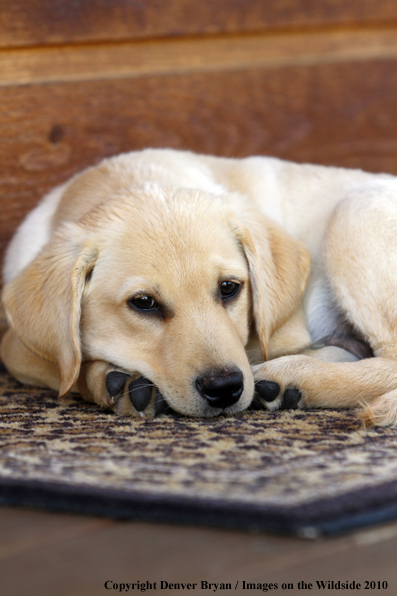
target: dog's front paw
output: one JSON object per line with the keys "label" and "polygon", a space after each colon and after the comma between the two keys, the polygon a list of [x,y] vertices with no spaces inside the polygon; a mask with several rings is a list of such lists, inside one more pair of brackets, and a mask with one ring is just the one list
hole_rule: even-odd
{"label": "dog's front paw", "polygon": [[282,391],[279,384],[271,381],[260,380],[255,383],[255,393],[256,391],[255,399],[261,403],[265,408],[270,410],[283,409],[298,409],[302,396],[300,390],[294,387],[289,387]]}
{"label": "dog's front paw", "polygon": [[151,381],[137,374],[133,375],[119,370],[110,364],[99,361],[84,363],[79,379],[78,386],[83,397],[113,411],[120,416],[131,416],[152,417],[162,413],[168,409],[168,405],[158,390]]}
{"label": "dog's front paw", "polygon": [[127,415],[154,416],[154,399],[155,389],[152,383],[147,379],[141,376],[133,376],[117,370],[113,370],[107,373],[105,383],[108,396],[108,403],[112,410],[119,415]]}
{"label": "dog's front paw", "polygon": [[254,371],[255,389],[254,404],[258,405],[264,408],[272,411],[280,409],[296,409],[304,407],[305,397],[305,392],[298,378],[297,369],[299,356],[286,356],[255,366]]}

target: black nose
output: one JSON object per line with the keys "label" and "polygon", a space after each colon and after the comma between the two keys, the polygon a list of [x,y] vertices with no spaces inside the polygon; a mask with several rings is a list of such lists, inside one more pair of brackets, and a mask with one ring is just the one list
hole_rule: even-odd
{"label": "black nose", "polygon": [[243,375],[240,370],[234,371],[221,371],[212,371],[199,378],[196,379],[196,387],[199,392],[207,401],[211,407],[224,409],[236,403],[242,394],[244,386],[243,379]]}

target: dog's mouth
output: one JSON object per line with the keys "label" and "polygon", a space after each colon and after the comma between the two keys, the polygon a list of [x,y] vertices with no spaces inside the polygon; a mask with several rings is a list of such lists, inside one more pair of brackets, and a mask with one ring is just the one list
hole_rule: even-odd
{"label": "dog's mouth", "polygon": [[[175,416],[187,416],[210,418],[225,415],[227,416],[235,413],[235,408],[232,406],[225,408],[220,407],[220,408],[209,407],[204,403],[204,408],[200,413],[192,414],[187,413],[183,414],[171,407],[165,398],[157,387],[155,387],[154,404],[154,416],[158,416],[164,414],[169,414]],[[134,398],[131,398],[132,404],[136,407],[134,403]]]}

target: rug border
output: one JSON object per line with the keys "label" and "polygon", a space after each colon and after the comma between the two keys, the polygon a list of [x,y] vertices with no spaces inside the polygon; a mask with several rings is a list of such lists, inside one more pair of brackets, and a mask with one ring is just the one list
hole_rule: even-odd
{"label": "rug border", "polygon": [[132,491],[93,487],[88,485],[71,485],[35,480],[0,478],[0,505],[34,508],[138,521],[172,523],[182,525],[205,526],[258,532],[263,531],[306,538],[315,538],[340,534],[397,518],[397,481],[391,481],[375,487],[365,487],[342,495],[290,507],[270,506],[217,499],[195,498],[188,496],[156,494],[139,491]]}
{"label": "rug border", "polygon": [[[358,488],[333,497],[328,497],[297,505],[274,506],[227,500],[176,495],[155,494],[132,490],[100,488],[84,484],[70,484],[37,480],[19,479],[0,476],[0,506],[14,506],[122,519],[235,529],[255,532],[264,531],[307,538],[336,535],[392,520],[397,518],[397,480],[384,482],[378,485]],[[0,373],[7,371],[0,361]]]}

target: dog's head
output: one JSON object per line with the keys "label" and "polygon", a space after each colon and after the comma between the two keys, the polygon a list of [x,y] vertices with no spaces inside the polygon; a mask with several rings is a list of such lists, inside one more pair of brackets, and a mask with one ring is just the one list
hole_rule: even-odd
{"label": "dog's head", "polygon": [[249,210],[244,199],[238,196],[214,196],[194,190],[147,185],[119,192],[86,214],[77,222],[64,223],[36,258],[4,290],[4,301],[9,320],[20,339],[33,351],[56,365],[59,371],[61,395],[68,392],[78,377],[82,360],[103,360],[114,364],[123,371],[139,373],[156,385],[170,406],[180,413],[197,416],[213,416],[223,412],[232,413],[245,409],[251,402],[254,391],[253,377],[245,349],[254,322],[265,359],[270,335],[285,322],[295,310],[303,292],[309,270],[309,257],[305,248],[256,211]]}

